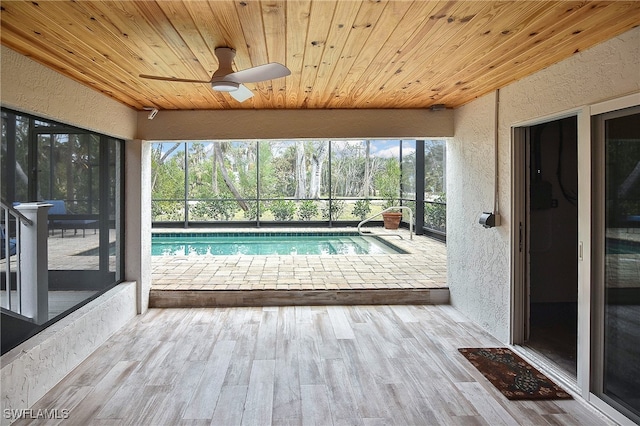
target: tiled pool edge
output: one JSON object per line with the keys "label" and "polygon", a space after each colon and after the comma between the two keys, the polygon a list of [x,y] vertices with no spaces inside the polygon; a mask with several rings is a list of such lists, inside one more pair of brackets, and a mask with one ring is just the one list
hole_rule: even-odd
{"label": "tiled pool edge", "polygon": [[[242,232],[230,232],[164,232],[152,233],[152,256],[234,256],[238,255],[249,256],[266,256],[287,255],[291,253],[265,253],[264,251],[274,250],[273,246],[290,240],[293,242],[291,251],[298,249],[303,245],[302,253],[290,254],[295,256],[308,255],[333,255],[337,256],[350,255],[406,254],[409,253],[392,242],[374,234],[361,234],[356,231],[338,232],[319,232],[315,231],[301,232],[279,232],[275,231],[261,232],[248,231]],[[210,245],[219,238],[221,247],[236,247],[243,247],[244,253],[222,253],[208,248],[206,253],[199,253],[197,248],[199,244]],[[322,244],[323,253],[313,253],[313,248],[309,249],[305,245],[308,241],[305,237],[316,238],[330,238],[326,240],[319,240],[309,241],[310,244]],[[192,248],[196,247],[194,252],[186,254],[177,254],[172,244],[173,239],[177,239],[174,244],[181,251],[187,243]],[[367,253],[345,253],[336,251],[344,251],[344,245],[354,247],[355,251],[364,250],[374,251]],[[265,244],[265,248],[258,253],[248,253],[255,243]],[[162,248],[163,253],[156,253],[155,244]],[[357,243],[362,240],[369,242],[362,247]],[[325,250],[330,251],[329,246],[337,252],[324,252]],[[235,238],[239,239],[230,241],[226,240]],[[334,243],[338,248],[334,249]],[[167,249],[170,253],[164,253]]]}

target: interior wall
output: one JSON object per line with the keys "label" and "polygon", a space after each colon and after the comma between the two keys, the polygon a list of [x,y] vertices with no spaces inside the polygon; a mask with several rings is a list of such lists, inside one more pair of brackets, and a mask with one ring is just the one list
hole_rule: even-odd
{"label": "interior wall", "polygon": [[[455,135],[447,144],[448,177],[447,182],[447,213],[448,281],[452,304],[470,318],[503,342],[510,342],[510,298],[511,292],[509,255],[511,235],[511,127],[522,123],[573,110],[580,107],[640,91],[640,28],[635,28],[615,38],[603,43],[501,89],[500,93],[499,128],[499,202],[503,225],[492,229],[485,229],[478,225],[478,214],[493,207],[494,104],[495,94],[487,95],[454,111]],[[590,140],[579,140],[578,144],[590,144]]]}
{"label": "interior wall", "polygon": [[[578,237],[577,220],[577,136],[576,117],[559,121],[555,121],[536,126],[540,132],[540,163],[535,168],[532,163],[532,169],[540,169],[539,178],[550,185],[552,199],[543,201],[555,201],[554,205],[534,208],[529,212],[530,228],[530,303],[577,302],[578,291],[577,246]],[[560,134],[561,130],[563,134],[562,147],[560,147]],[[535,163],[535,155],[531,154],[531,161]],[[560,177],[558,173],[558,164],[560,160]],[[536,178],[532,177],[534,187]],[[566,190],[566,197],[561,189]]]}

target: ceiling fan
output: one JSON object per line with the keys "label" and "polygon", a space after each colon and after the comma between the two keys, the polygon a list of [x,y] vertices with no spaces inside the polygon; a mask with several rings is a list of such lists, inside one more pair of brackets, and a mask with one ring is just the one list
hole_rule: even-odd
{"label": "ceiling fan", "polygon": [[215,49],[215,54],[219,62],[219,67],[210,80],[185,79],[170,77],[165,77],[139,74],[141,78],[166,81],[194,83],[210,83],[213,90],[227,92],[237,101],[242,102],[252,97],[254,93],[242,83],[254,83],[284,77],[291,74],[290,70],[282,64],[274,62],[234,72],[232,68],[232,62],[236,53],[234,49],[226,47],[219,47]]}

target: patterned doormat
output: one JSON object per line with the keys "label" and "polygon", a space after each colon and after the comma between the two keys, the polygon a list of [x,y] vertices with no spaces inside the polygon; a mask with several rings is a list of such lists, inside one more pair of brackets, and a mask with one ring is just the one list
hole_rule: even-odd
{"label": "patterned doormat", "polygon": [[502,392],[505,397],[511,400],[537,400],[560,399],[572,399],[570,395],[508,348],[459,348],[458,350],[498,389]]}

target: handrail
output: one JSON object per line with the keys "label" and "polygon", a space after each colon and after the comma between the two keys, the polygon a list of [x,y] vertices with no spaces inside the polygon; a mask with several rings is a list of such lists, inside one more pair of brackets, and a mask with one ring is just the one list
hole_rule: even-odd
{"label": "handrail", "polygon": [[19,219],[24,223],[30,226],[33,226],[33,222],[25,216],[22,213],[6,203],[5,199],[0,199],[0,206],[6,210],[8,210],[11,214]]}
{"label": "handrail", "polygon": [[[17,221],[21,221],[29,226],[33,226],[33,222],[27,218],[20,212],[14,209],[5,202],[4,199],[0,199],[0,207],[2,211],[3,227],[2,240],[4,257],[3,258],[5,276],[6,308],[11,311],[15,308],[15,312],[21,313],[21,247],[20,226],[16,226],[16,237],[13,241],[10,237],[10,218],[13,217]],[[17,303],[12,303],[11,286],[12,288],[11,271],[12,267],[11,263],[12,249],[11,244],[14,244],[15,252],[17,259],[15,263],[16,267],[16,287]]]}
{"label": "handrail", "polygon": [[[364,235],[363,231],[361,230],[361,226],[376,217],[382,215],[382,214],[391,210],[401,209],[405,209],[409,211],[409,221],[410,239],[413,240],[413,212],[411,208],[406,206],[393,206],[385,209],[377,213],[370,217],[363,220],[358,224],[357,228],[359,235]],[[377,233],[374,235],[381,236],[396,236],[402,239],[404,238],[401,235],[393,233]]]}

